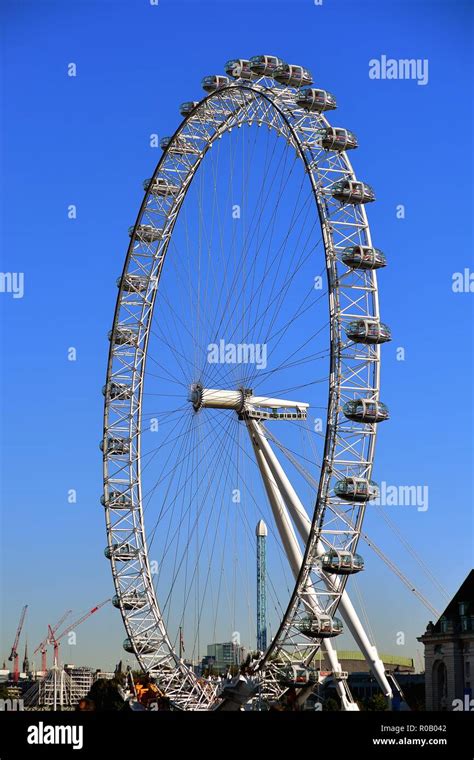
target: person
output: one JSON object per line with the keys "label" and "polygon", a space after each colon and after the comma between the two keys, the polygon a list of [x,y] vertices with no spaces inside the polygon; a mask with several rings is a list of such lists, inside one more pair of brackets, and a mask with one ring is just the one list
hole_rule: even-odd
{"label": "person", "polygon": [[89,698],[85,697],[81,699],[80,700],[76,708],[77,711],[95,711],[95,704],[93,700]]}

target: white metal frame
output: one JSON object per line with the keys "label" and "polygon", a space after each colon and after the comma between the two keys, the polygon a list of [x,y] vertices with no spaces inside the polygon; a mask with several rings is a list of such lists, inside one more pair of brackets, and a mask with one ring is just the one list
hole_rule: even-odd
{"label": "white metal frame", "polygon": [[[121,383],[131,388],[130,398],[113,398],[106,392],[104,415],[104,495],[108,544],[115,587],[119,600],[134,591],[147,601],[141,608],[128,610],[121,603],[121,611],[127,633],[141,667],[155,676],[177,706],[183,709],[211,709],[219,702],[215,686],[201,684],[172,648],[154,591],[147,550],[141,496],[140,451],[141,410],[149,332],[162,269],[173,228],[193,176],[212,144],[231,128],[248,124],[264,124],[277,131],[300,156],[312,187],[322,229],[328,282],[331,346],[330,375],[325,448],[317,500],[312,518],[300,514],[299,531],[307,546],[303,557],[294,554],[295,589],[277,634],[255,668],[255,678],[268,686],[268,693],[278,695],[282,691],[277,677],[279,665],[299,658],[309,664],[319,649],[321,641],[303,640],[297,626],[307,611],[308,594],[316,601],[316,607],[333,617],[340,604],[346,619],[388,696],[391,692],[376,652],[369,642],[344,591],[347,577],[328,577],[318,569],[317,560],[323,549],[335,548],[356,551],[366,505],[342,503],[332,492],[335,481],[348,475],[371,479],[377,425],[351,422],[341,412],[345,402],[357,397],[379,400],[380,346],[356,344],[346,338],[344,329],[348,322],[360,318],[379,319],[376,271],[351,269],[342,262],[341,253],[346,246],[373,245],[364,205],[342,205],[331,196],[331,188],[340,178],[356,179],[347,154],[322,149],[319,130],[329,124],[323,114],[308,112],[295,104],[295,89],[278,85],[273,80],[262,78],[255,81],[237,80],[204,98],[180,124],[151,178],[180,188],[168,196],[146,191],[131,237],[115,311],[107,370],[107,383]],[[284,523],[288,546],[293,544],[287,507],[297,516],[299,508],[267,439],[261,422],[246,420],[254,444],[257,438],[256,456],[270,500]],[[160,239],[148,243],[135,234],[138,226],[146,223],[163,231]],[[134,549],[135,559],[121,563],[114,555],[114,546],[126,542]],[[126,453],[116,456],[107,451],[107,438],[123,438],[129,443]],[[130,292],[123,287],[125,275],[138,275],[146,286]],[[116,343],[115,336],[122,327],[134,331],[133,345]],[[127,508],[114,506],[109,496],[117,490],[130,502]],[[335,672],[340,671],[337,656],[329,642],[324,643]],[[343,678],[337,684],[343,702],[352,703]],[[186,153],[178,146],[188,145]]]}

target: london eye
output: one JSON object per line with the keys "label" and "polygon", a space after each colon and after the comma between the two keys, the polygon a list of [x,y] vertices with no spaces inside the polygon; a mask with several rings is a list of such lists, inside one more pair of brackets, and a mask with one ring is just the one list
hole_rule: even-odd
{"label": "london eye", "polygon": [[[343,710],[358,710],[338,661],[336,641],[342,630],[350,631],[387,698],[393,695],[381,661],[366,634],[348,595],[351,576],[365,569],[358,547],[366,506],[379,492],[372,478],[377,427],[390,416],[380,396],[381,344],[391,339],[390,329],[381,321],[376,273],[387,260],[371,234],[365,206],[376,200],[372,187],[355,173],[348,155],[359,144],[354,131],[328,123],[327,114],[337,108],[336,97],[316,83],[308,70],[270,55],[227,61],[224,74],[204,77],[202,99],[181,103],[182,120],[173,135],[161,139],[162,157],[144,184],[144,196],[130,234],[110,335],[102,440],[107,548],[115,586],[114,604],[121,613],[126,633],[124,645],[179,710],[238,709],[257,698],[261,710],[284,698],[302,672],[296,697],[302,700],[311,691],[319,653],[328,660]],[[245,642],[255,641],[255,526],[262,518],[268,527],[268,638],[265,649],[255,649],[232,686],[197,673],[192,664],[202,657],[204,643],[238,632]]]}

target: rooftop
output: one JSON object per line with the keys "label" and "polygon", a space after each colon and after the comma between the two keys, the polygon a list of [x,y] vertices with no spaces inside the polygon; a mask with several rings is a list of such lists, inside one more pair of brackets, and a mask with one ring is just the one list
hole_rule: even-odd
{"label": "rooftop", "polygon": [[474,630],[474,568],[469,573],[464,581],[447,606],[438,620],[434,624],[431,620],[428,625],[425,634],[418,640],[422,640],[426,636],[436,635],[438,634],[443,635],[453,633],[472,633]]}

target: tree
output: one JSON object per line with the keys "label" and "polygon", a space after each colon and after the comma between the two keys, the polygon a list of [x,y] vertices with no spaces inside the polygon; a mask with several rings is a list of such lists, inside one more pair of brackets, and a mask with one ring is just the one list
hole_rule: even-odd
{"label": "tree", "polygon": [[417,683],[411,684],[404,685],[403,689],[406,701],[412,711],[425,711],[426,707],[425,702],[425,687],[424,683]]}
{"label": "tree", "polygon": [[366,711],[386,711],[388,708],[386,698],[381,694],[376,693],[366,701]]}
{"label": "tree", "polygon": [[90,699],[94,702],[96,710],[101,711],[121,710],[124,706],[124,702],[118,689],[118,681],[115,679],[99,679],[94,682],[87,696]]}
{"label": "tree", "polygon": [[338,701],[331,697],[327,697],[329,698],[324,699],[322,704],[322,708],[324,712],[329,711],[340,711],[340,707]]}

